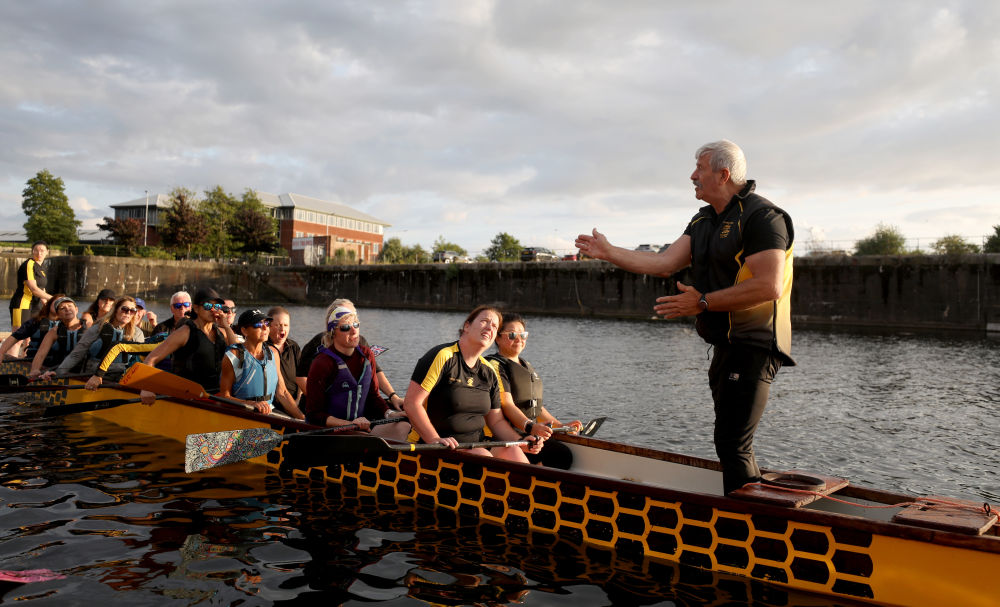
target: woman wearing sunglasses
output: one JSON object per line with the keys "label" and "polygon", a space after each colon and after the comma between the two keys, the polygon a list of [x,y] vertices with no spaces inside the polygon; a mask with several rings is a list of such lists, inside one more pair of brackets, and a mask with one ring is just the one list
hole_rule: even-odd
{"label": "woman wearing sunglasses", "polygon": [[244,311],[240,316],[237,325],[245,341],[229,347],[222,362],[219,395],[240,400],[265,414],[271,413],[276,398],[287,414],[296,419],[305,419],[294,400],[286,389],[280,367],[279,353],[266,342],[272,318],[257,309]]}
{"label": "woman wearing sunglasses", "polygon": [[34,378],[42,373],[42,367],[50,367],[60,364],[75,347],[81,334],[85,329],[81,321],[77,316],[78,309],[73,299],[63,295],[55,295],[52,299],[51,308],[56,311],[59,322],[53,329],[47,331],[32,361],[29,377]]}
{"label": "woman wearing sunglasses", "polygon": [[[426,353],[416,364],[404,401],[404,410],[424,443],[438,443],[454,448],[461,442],[472,442],[484,440],[484,428],[488,425],[495,439],[505,441],[521,440],[521,435],[508,423],[501,410],[501,381],[497,371],[482,355],[493,344],[502,321],[501,313],[492,306],[479,306],[464,320],[457,342],[437,346]],[[479,455],[494,456],[524,463],[528,462],[526,455],[519,447],[497,447],[491,451],[479,448],[470,451]],[[544,439],[536,437],[535,444],[531,446],[531,452],[539,453]]]}
{"label": "woman wearing sunglasses", "polygon": [[380,397],[375,369],[375,356],[369,348],[360,344],[360,323],[357,312],[352,308],[337,306],[327,315],[327,329],[322,346],[311,364],[307,377],[305,404],[306,419],[313,424],[332,427],[354,424],[361,430],[380,436],[402,440],[409,431],[409,424],[402,422],[371,427],[371,421],[400,416],[398,412],[392,411],[384,400]]}
{"label": "woman wearing sunglasses", "polygon": [[[504,414],[515,428],[523,429],[524,433],[545,438],[551,437],[551,428],[564,426],[543,406],[543,383],[533,366],[520,356],[526,346],[528,335],[524,319],[516,313],[507,313],[504,318],[502,327],[496,341],[498,353],[490,356],[489,360],[496,366],[504,387],[502,398]],[[528,454],[529,462],[568,470],[572,462],[572,454],[566,445],[554,440],[541,454]],[[575,420],[565,425],[574,427],[577,432],[582,428],[582,422]]]}
{"label": "woman wearing sunglasses", "polygon": [[133,355],[122,353],[106,368],[100,368],[101,363],[113,347],[119,343],[130,344],[142,344],[145,340],[144,334],[132,322],[138,308],[133,297],[123,296],[115,301],[112,311],[98,319],[80,338],[75,347],[56,369],[43,375],[46,380],[55,374],[60,376],[75,373],[94,373],[85,386],[93,391],[103,382],[102,377],[107,373],[122,373],[129,364],[136,360]]}
{"label": "woman wearing sunglasses", "polygon": [[[145,359],[146,364],[154,366],[173,354],[172,372],[199,384],[207,391],[218,391],[223,359],[228,346],[237,343],[236,335],[226,318],[227,307],[223,299],[213,288],[197,290],[192,303],[193,317],[179,324]],[[155,393],[144,390],[140,394],[143,403],[148,404],[155,402]]]}

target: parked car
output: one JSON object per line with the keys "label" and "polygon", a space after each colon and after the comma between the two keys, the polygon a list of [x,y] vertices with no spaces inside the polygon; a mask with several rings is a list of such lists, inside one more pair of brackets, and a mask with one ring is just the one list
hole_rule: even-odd
{"label": "parked car", "polygon": [[453,263],[459,261],[461,256],[455,251],[446,250],[442,251],[435,251],[432,256],[433,262]]}
{"label": "parked car", "polygon": [[522,249],[520,258],[522,262],[539,261],[556,261],[560,259],[554,252],[549,249],[541,247],[527,247]]}
{"label": "parked car", "polygon": [[564,261],[577,261],[578,259],[578,255],[574,253],[570,254],[567,254],[562,257],[563,262]]}
{"label": "parked car", "polygon": [[635,248],[636,251],[651,252],[659,252],[661,249],[661,245],[655,244],[641,244]]}

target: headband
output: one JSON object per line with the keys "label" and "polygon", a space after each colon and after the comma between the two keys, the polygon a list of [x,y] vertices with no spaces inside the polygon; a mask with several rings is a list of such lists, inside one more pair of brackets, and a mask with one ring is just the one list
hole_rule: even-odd
{"label": "headband", "polygon": [[357,311],[343,306],[338,306],[331,313],[328,319],[327,326],[327,331],[332,331],[338,325],[341,318],[351,315],[357,315]]}

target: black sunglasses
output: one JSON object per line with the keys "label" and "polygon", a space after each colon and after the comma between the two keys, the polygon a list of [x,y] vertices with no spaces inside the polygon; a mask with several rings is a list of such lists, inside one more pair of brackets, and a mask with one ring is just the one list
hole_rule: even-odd
{"label": "black sunglasses", "polygon": [[338,330],[342,332],[348,332],[354,329],[358,329],[360,326],[360,322],[355,321],[357,322],[351,323],[338,325]]}

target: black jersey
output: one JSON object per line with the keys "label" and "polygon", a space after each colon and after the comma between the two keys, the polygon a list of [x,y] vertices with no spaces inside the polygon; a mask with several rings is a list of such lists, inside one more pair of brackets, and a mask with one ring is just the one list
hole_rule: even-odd
{"label": "black jersey", "polygon": [[480,356],[472,368],[466,364],[456,342],[431,348],[417,363],[411,378],[429,393],[426,408],[430,420],[441,437],[453,437],[460,442],[477,441],[482,439],[486,413],[501,407],[501,382],[497,369]]}
{"label": "black jersey", "polygon": [[42,265],[32,259],[28,259],[19,266],[17,273],[17,284],[9,305],[10,309],[30,309],[36,312],[40,307],[41,303],[33,294],[27,284],[27,280],[34,280],[37,286],[43,290],[47,285],[47,279]]}

